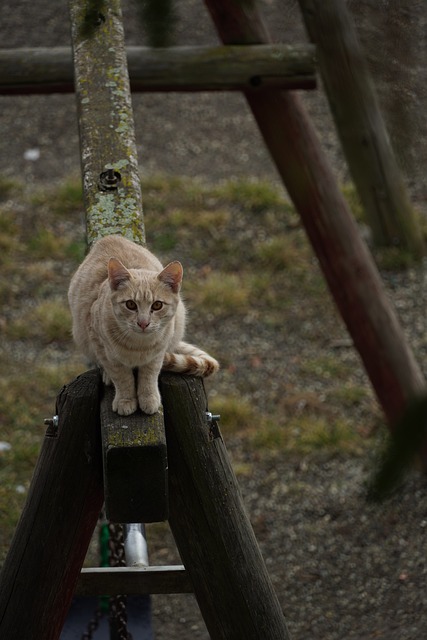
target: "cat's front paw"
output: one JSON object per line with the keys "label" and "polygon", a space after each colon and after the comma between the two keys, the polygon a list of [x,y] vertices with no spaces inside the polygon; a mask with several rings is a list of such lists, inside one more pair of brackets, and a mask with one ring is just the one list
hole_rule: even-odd
{"label": "cat's front paw", "polygon": [[143,412],[150,415],[155,413],[158,411],[161,404],[161,400],[160,396],[159,391],[148,394],[139,394],[138,399],[139,406]]}
{"label": "cat's front paw", "polygon": [[113,411],[115,411],[120,415],[126,416],[132,414],[137,410],[138,404],[136,398],[117,398],[117,394],[113,401],[112,406]]}

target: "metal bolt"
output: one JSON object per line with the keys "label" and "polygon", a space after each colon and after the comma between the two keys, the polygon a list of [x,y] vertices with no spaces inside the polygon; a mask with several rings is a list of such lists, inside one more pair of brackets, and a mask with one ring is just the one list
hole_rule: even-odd
{"label": "metal bolt", "polygon": [[100,174],[99,181],[99,186],[101,190],[105,191],[116,190],[118,185],[118,183],[121,179],[120,173],[116,171],[112,168],[110,168]]}
{"label": "metal bolt", "polygon": [[94,21],[94,25],[96,26],[100,26],[106,19],[104,15],[100,12],[96,12],[96,15]]}
{"label": "metal bolt", "polygon": [[209,436],[211,441],[217,438],[221,438],[221,434],[218,423],[220,419],[220,414],[213,414],[210,412],[206,412],[206,418],[209,425]]}
{"label": "metal bolt", "polygon": [[56,437],[57,435],[59,423],[59,416],[55,414],[52,418],[48,418],[44,419],[44,423],[47,427],[46,434],[44,434],[48,437]]}
{"label": "metal bolt", "polygon": [[220,420],[220,414],[213,414],[210,412],[206,412],[206,416],[208,423],[217,422],[221,421]]}

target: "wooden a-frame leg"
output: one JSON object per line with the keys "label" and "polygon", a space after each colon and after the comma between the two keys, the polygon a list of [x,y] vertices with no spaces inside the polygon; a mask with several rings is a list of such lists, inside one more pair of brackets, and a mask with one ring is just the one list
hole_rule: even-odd
{"label": "wooden a-frame leg", "polygon": [[289,636],[284,616],[267,571],[256,539],[244,507],[242,497],[222,439],[218,431],[210,430],[206,415],[206,401],[202,379],[162,373],[160,383],[164,412],[169,461],[170,525],[182,559],[191,579],[199,606],[212,640],[228,640],[244,638],[248,640],[287,640]]}
{"label": "wooden a-frame leg", "polygon": [[103,502],[102,458],[99,411],[101,380],[98,372],[90,371],[80,376],[64,388],[57,399],[58,428],[49,428],[43,443],[25,505],[0,576],[0,637],[9,640],[57,640],[61,632],[93,531],[96,525]]}

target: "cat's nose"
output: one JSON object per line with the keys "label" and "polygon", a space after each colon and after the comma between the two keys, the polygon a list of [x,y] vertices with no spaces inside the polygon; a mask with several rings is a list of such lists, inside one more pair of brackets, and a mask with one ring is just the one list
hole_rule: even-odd
{"label": "cat's nose", "polygon": [[143,330],[141,331],[145,331],[145,329],[149,326],[150,322],[151,321],[149,321],[142,319],[137,322],[138,326]]}

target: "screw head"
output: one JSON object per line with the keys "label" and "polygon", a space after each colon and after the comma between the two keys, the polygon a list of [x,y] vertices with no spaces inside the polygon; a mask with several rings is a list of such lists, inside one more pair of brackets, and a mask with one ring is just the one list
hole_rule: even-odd
{"label": "screw head", "polygon": [[103,191],[109,191],[118,189],[118,184],[121,179],[121,174],[113,169],[110,168],[100,174],[99,179],[99,188]]}
{"label": "screw head", "polygon": [[44,423],[47,427],[46,434],[44,434],[48,437],[56,437],[58,432],[59,420],[59,416],[55,414],[52,418],[48,418],[44,419]]}

